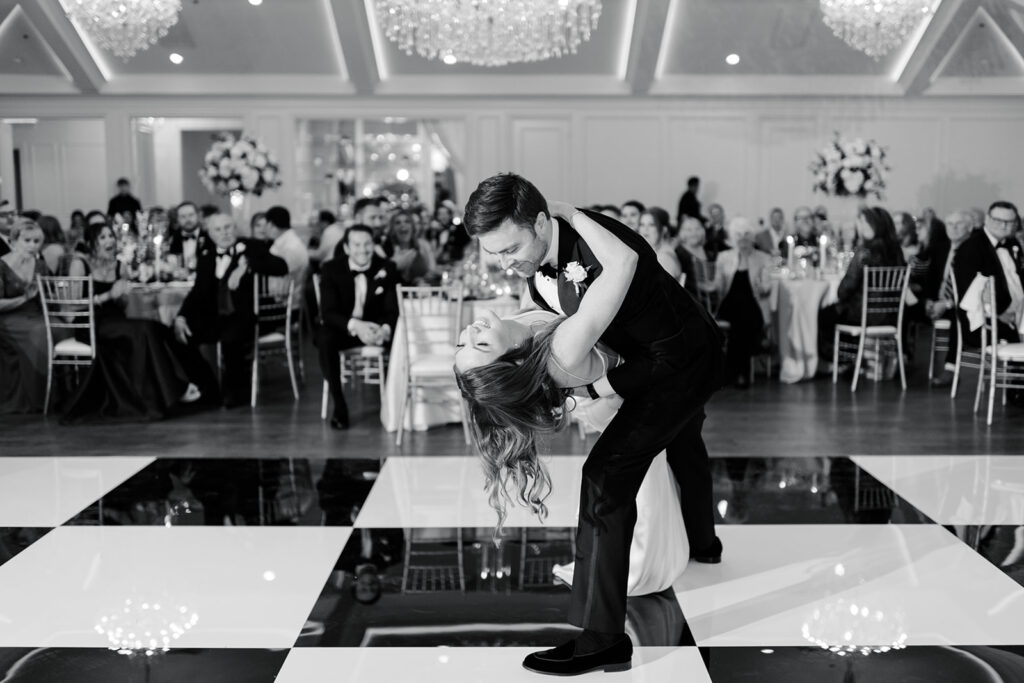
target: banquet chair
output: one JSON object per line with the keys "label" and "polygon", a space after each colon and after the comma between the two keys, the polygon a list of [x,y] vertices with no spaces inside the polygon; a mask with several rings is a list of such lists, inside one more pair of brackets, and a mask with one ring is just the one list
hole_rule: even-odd
{"label": "banquet chair", "polygon": [[[363,345],[346,349],[339,352],[341,372],[341,382],[343,386],[350,381],[354,382],[358,376],[364,385],[378,385],[382,407],[385,403],[385,384],[388,355],[386,347],[375,345]],[[321,419],[326,421],[330,396],[328,381],[325,378],[322,384]],[[321,306],[321,281],[319,273],[312,276],[315,299],[319,311]]]}
{"label": "banquet chair", "polygon": [[[466,574],[465,570],[463,532],[461,528],[441,531],[443,538],[436,537],[439,531],[434,529],[405,528],[404,533],[404,557],[401,590],[402,594],[451,591],[466,592]],[[451,548],[452,540],[455,547]]]}
{"label": "banquet chair", "polygon": [[[979,377],[974,406],[974,413],[978,411],[986,384],[988,390],[987,425],[992,425],[995,394],[997,389],[1003,389],[1002,402],[1005,406],[1007,398],[1006,389],[1024,389],[1024,343],[1000,343],[998,336],[998,312],[995,295],[995,279],[988,276],[983,297],[985,322],[981,329],[981,344],[982,366]],[[989,373],[986,379],[986,369]]]}
{"label": "banquet chair", "polygon": [[[765,378],[770,379],[772,375],[772,357],[775,352],[772,348],[770,339],[771,333],[770,325],[766,325],[762,333],[761,347],[760,351],[751,356],[749,364],[749,380],[751,385],[755,383],[757,366],[760,360],[765,370]],[[723,353],[727,353],[732,327],[728,321],[722,320],[716,318],[715,321],[725,340],[723,348]]]}
{"label": "banquet chair", "polygon": [[[930,382],[934,376],[936,354],[948,352],[952,343],[953,321],[946,318],[941,318],[931,321],[931,333],[928,378]],[[952,313],[956,314],[957,298],[956,285],[951,266],[947,268],[944,274],[942,287],[940,293],[940,300],[953,303]]]}
{"label": "banquet chair", "polygon": [[519,589],[551,586],[554,565],[565,565],[574,561],[576,553],[576,528],[558,529],[532,529],[524,527],[521,531],[518,585]]}
{"label": "banquet chair", "polygon": [[[868,267],[864,268],[861,321],[859,325],[841,324],[836,325],[834,336],[833,367],[833,384],[838,382],[838,368],[841,352],[845,357],[856,356],[851,392],[856,392],[867,340],[873,340],[876,359],[876,380],[880,370],[882,345],[884,341],[888,351],[895,345],[902,389],[906,391],[906,381],[901,330],[903,323],[910,267],[895,266],[891,267]],[[868,320],[875,315],[890,315],[895,313],[897,317],[896,325],[869,325]],[[855,338],[856,343],[842,342],[842,336]],[[848,349],[856,348],[855,354]]]}
{"label": "banquet chair", "polygon": [[694,258],[694,263],[697,288],[700,302],[703,304],[706,310],[712,313],[717,310],[717,300],[716,263],[713,261]]}
{"label": "banquet chair", "polygon": [[[49,407],[55,366],[74,367],[89,367],[96,356],[96,332],[93,299],[93,283],[91,277],[61,277],[37,276],[38,289],[43,310],[48,350],[47,382],[43,410],[46,415]],[[74,330],[88,330],[88,345],[74,338]],[[55,342],[54,330],[72,330],[68,338]]]}
{"label": "banquet chair", "polygon": [[293,347],[294,323],[297,319],[294,282],[290,278],[272,277],[256,275],[253,282],[254,292],[253,302],[256,319],[252,365],[251,390],[251,407],[256,408],[258,395],[260,362],[266,358],[285,355],[294,399],[298,400],[299,396],[295,365],[295,357]]}
{"label": "banquet chair", "polygon": [[405,346],[406,370],[406,389],[398,414],[396,445],[401,446],[406,412],[411,410],[418,393],[433,392],[439,397],[426,403],[452,403],[451,392],[458,403],[466,445],[470,443],[469,427],[465,404],[458,390],[453,369],[455,346],[461,326],[463,295],[462,284],[434,287],[411,287],[396,285],[401,317],[399,324],[403,329],[402,342]]}

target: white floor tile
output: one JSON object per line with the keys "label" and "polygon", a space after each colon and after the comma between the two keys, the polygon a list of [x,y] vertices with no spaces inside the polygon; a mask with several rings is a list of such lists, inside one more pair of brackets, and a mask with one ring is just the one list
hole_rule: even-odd
{"label": "white floor tile", "polygon": [[852,458],[855,462],[939,524],[964,524],[968,525],[991,524],[1024,524],[1024,458],[1017,456],[859,456]]}
{"label": "white floor tile", "polygon": [[[540,675],[522,669],[522,659],[536,648],[299,648],[290,652],[275,683],[329,683],[413,680],[427,682],[459,683],[468,682],[506,683],[542,680]],[[697,648],[636,648],[631,671],[612,674],[600,672],[583,676],[579,680],[598,680],[610,683],[621,682],[651,683],[666,681],[685,681],[689,683],[711,683]]]}
{"label": "white floor tile", "polygon": [[[496,524],[496,515],[489,505],[483,488],[484,478],[478,458],[463,456],[432,456],[428,457],[393,457],[388,459],[357,519],[356,527],[368,528],[488,527]],[[545,459],[552,481],[552,494],[546,502],[550,513],[543,524],[526,509],[518,505],[510,505],[505,527],[576,527],[582,467],[585,456],[554,456]]]}
{"label": "white floor tile", "polygon": [[[128,599],[133,601],[130,614],[166,630],[183,618],[177,608],[187,607],[185,616],[198,615],[198,622],[173,644],[178,647],[203,648],[291,648],[324,585],[352,529],[345,527],[175,527],[58,527],[0,568],[0,646],[105,647],[106,638],[95,630],[103,616],[122,615]],[[153,611],[155,604],[161,604],[160,617]]]}
{"label": "white floor tile", "polygon": [[[908,645],[980,645],[1019,644],[1024,636],[1024,589],[939,525],[819,525],[789,526],[719,526],[725,549],[722,565],[691,564],[674,587],[698,646],[777,646],[809,644],[803,633],[805,623],[826,642],[884,646],[906,632]],[[863,608],[868,607],[868,620],[858,616]],[[848,612],[856,604],[858,618]],[[824,626],[831,613],[837,617]]]}
{"label": "white floor tile", "polygon": [[41,457],[2,457],[0,461],[0,526],[15,526],[42,527],[57,526],[65,522],[153,461],[151,457],[63,457],[59,458]]}

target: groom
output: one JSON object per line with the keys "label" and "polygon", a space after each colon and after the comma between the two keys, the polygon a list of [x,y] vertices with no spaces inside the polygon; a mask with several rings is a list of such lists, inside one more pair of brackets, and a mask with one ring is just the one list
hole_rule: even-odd
{"label": "groom", "polygon": [[[629,669],[633,646],[624,632],[629,550],[636,517],[636,495],[652,459],[663,449],[681,490],[681,505],[693,560],[708,563],[720,563],[722,547],[714,531],[712,491],[708,455],[701,436],[705,403],[723,383],[725,373],[720,331],[704,309],[659,265],[655,253],[643,238],[618,221],[596,212],[583,211],[638,255],[636,271],[623,304],[601,339],[625,360],[587,388],[592,397],[618,394],[624,399],[620,410],[593,447],[584,465],[569,622],[584,629],[579,638],[554,649],[529,655],[523,663],[528,670],[555,675],[574,675],[595,670],[617,671]],[[482,181],[466,205],[465,223],[470,234],[478,237],[482,248],[527,280],[530,301],[524,300],[524,308],[538,307],[567,316],[576,312],[589,284],[601,274],[601,265],[567,220],[552,219],[546,200],[531,182],[515,174],[500,174]]]}

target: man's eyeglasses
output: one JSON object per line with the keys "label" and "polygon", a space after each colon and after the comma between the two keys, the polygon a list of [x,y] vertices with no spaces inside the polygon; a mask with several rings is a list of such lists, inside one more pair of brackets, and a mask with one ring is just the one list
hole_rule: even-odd
{"label": "man's eyeglasses", "polygon": [[1012,227],[1016,225],[1018,220],[1016,217],[1011,219],[1002,219],[995,217],[990,214],[986,216],[988,221],[989,220],[996,224],[1008,227]]}

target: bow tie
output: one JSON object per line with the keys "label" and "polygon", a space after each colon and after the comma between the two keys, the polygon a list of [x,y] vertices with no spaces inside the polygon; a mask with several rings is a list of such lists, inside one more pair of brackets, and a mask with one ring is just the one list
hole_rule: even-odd
{"label": "bow tie", "polygon": [[218,256],[234,256],[234,247],[225,249],[223,248],[217,248],[217,252],[216,252]]}
{"label": "bow tie", "polygon": [[354,269],[351,270],[351,271],[353,275],[367,275],[370,268],[368,267],[360,270]]}
{"label": "bow tie", "polygon": [[1001,240],[996,246],[997,249],[1006,249],[1012,251],[1017,247],[1019,247],[1019,243],[1015,239],[1007,238],[1008,239]]}
{"label": "bow tie", "polygon": [[558,271],[556,267],[549,264],[542,264],[538,267],[537,272],[543,276],[548,278],[557,280],[558,276]]}
{"label": "bow tie", "polygon": [[183,241],[187,241],[189,240],[194,241],[197,239],[196,235],[192,234],[184,234],[182,235],[182,239]]}

